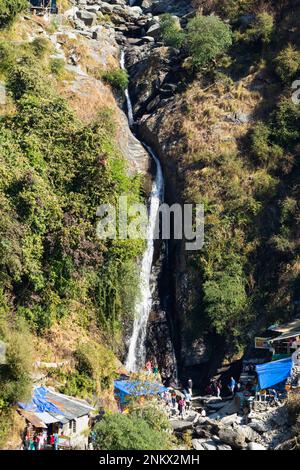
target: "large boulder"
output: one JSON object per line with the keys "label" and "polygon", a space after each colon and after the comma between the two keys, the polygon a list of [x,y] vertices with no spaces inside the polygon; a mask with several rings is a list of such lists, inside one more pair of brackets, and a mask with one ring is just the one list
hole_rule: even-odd
{"label": "large boulder", "polygon": [[95,26],[97,22],[97,14],[89,12],[83,10],[79,10],[76,14],[79,19],[86,25],[84,26]]}
{"label": "large boulder", "polygon": [[222,441],[226,444],[230,445],[233,448],[238,449],[242,449],[245,447],[246,441],[246,437],[244,433],[239,429],[237,430],[230,427],[222,427],[219,431],[218,435],[221,440]]}
{"label": "large boulder", "polygon": [[255,451],[260,450],[267,450],[264,446],[258,443],[254,442],[250,442],[247,447],[247,450]]}

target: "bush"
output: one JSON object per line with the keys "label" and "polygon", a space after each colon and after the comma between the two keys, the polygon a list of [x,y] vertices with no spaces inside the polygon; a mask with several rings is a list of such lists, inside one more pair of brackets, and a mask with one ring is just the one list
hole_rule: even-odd
{"label": "bush", "polygon": [[165,45],[176,48],[180,48],[182,46],[184,39],[184,33],[181,28],[180,23],[178,18],[170,14],[163,14],[160,21],[161,34],[161,38]]}
{"label": "bush", "polygon": [[115,90],[119,92],[124,93],[126,89],[128,86],[129,80],[127,71],[120,69],[116,69],[111,71],[105,72],[102,76],[102,78],[112,86]]}
{"label": "bush", "polygon": [[295,78],[296,75],[300,68],[300,51],[296,49],[293,45],[290,44],[280,52],[275,61],[275,68],[276,72],[283,82],[287,83]]}
{"label": "bush", "polygon": [[158,408],[156,403],[147,402],[142,405],[134,405],[130,411],[130,415],[136,418],[140,418],[147,422],[151,429],[158,431],[158,432],[163,431],[169,431],[172,429],[169,420],[164,412]]}
{"label": "bush", "polygon": [[292,100],[288,99],[283,99],[279,104],[277,108],[272,115],[270,124],[271,128],[272,139],[280,146],[285,146],[291,148],[298,142],[300,135],[300,107],[292,102]]}
{"label": "bush", "polygon": [[95,394],[100,396],[102,391],[111,388],[115,377],[115,373],[117,369],[116,359],[113,353],[104,346],[93,341],[88,342],[80,345],[75,353],[76,363],[76,371],[68,377],[66,385],[63,389],[64,393],[86,397],[91,396]]}
{"label": "bush", "polygon": [[0,28],[2,28],[10,25],[18,14],[23,11],[28,7],[28,1],[26,0],[0,0]]}
{"label": "bush", "polygon": [[103,418],[94,428],[95,437],[94,438],[94,446],[96,450],[168,450],[168,445],[169,437],[167,433],[161,432],[151,428],[149,424],[144,420],[134,416],[130,416],[118,413],[112,413],[110,414],[106,414]]}
{"label": "bush", "polygon": [[203,286],[204,290],[204,296],[205,310],[210,323],[218,334],[224,334],[230,328],[232,329],[234,325],[239,319],[246,307],[247,303],[247,299],[245,287],[245,279],[242,272],[242,267],[236,264],[226,268],[225,272],[216,272],[211,280],[206,281]]}
{"label": "bush", "polygon": [[226,51],[232,45],[232,33],[230,27],[219,18],[213,15],[209,16],[200,16],[200,15],[189,21],[187,29],[187,46],[188,54],[191,56],[194,67],[198,69],[208,64]]}
{"label": "bush", "polygon": [[265,165],[265,166],[274,167],[278,164],[278,160],[279,160],[283,157],[284,153],[283,149],[279,146],[272,143],[271,138],[271,130],[268,126],[263,123],[258,123],[253,129],[251,135],[251,149],[252,153],[258,164]]}
{"label": "bush", "polygon": [[252,25],[243,35],[243,39],[247,42],[252,42],[261,41],[265,45],[270,43],[273,35],[274,29],[274,19],[272,15],[266,12],[262,12],[257,15]]}

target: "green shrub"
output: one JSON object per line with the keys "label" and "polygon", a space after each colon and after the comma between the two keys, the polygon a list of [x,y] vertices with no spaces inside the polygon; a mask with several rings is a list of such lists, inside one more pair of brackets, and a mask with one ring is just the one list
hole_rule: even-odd
{"label": "green shrub", "polygon": [[243,35],[243,39],[247,42],[252,42],[261,41],[265,45],[270,44],[274,31],[274,17],[266,11],[261,13],[257,14],[255,20],[251,26]]}
{"label": "green shrub", "polygon": [[150,427],[146,421],[140,418],[119,413],[113,413],[109,414],[106,414],[100,422],[95,425],[94,430],[95,435],[94,440],[94,446],[96,450],[167,450],[169,447],[169,436],[164,432],[160,432]]}
{"label": "green shrub", "polygon": [[282,146],[286,146],[290,148],[298,142],[300,135],[300,107],[293,103],[291,99],[283,99],[279,104],[273,114],[270,121],[272,138],[278,145]]}
{"label": "green shrub", "polygon": [[284,152],[282,148],[278,145],[272,143],[271,130],[268,126],[263,123],[258,123],[253,129],[251,135],[251,150],[253,155],[259,164],[271,167],[276,167],[278,164],[280,159],[284,156]]}
{"label": "green shrub", "polygon": [[200,15],[189,21],[187,28],[187,39],[186,41],[188,54],[191,56],[194,67],[198,69],[208,64],[226,51],[232,45],[232,35],[230,27],[221,20],[221,19],[214,15],[208,16],[202,16]]}
{"label": "green shrub", "polygon": [[116,358],[112,352],[104,346],[93,341],[80,344],[75,353],[76,365],[76,371],[67,377],[66,385],[62,389],[63,392],[71,395],[86,397],[95,395],[100,396],[103,390],[111,389],[117,368]]}
{"label": "green shrub", "polygon": [[295,78],[296,75],[300,68],[300,51],[295,48],[292,44],[290,44],[282,50],[277,57],[275,61],[276,72],[281,79],[284,83],[288,83]]}
{"label": "green shrub", "polygon": [[51,73],[57,76],[61,76],[65,69],[65,63],[64,59],[56,58],[52,58],[50,61],[50,67]]}
{"label": "green shrub", "polygon": [[34,39],[31,44],[31,48],[32,48],[35,55],[38,59],[43,59],[48,54],[49,54],[52,49],[52,45],[51,41],[47,38],[41,36]]}
{"label": "green shrub", "polygon": [[168,418],[166,414],[160,409],[158,407],[156,403],[146,402],[142,405],[134,404],[130,410],[130,415],[136,418],[140,418],[147,422],[151,429],[158,431],[158,432],[163,431],[169,431],[172,429]]}
{"label": "green shrub", "polygon": [[218,334],[224,334],[230,328],[232,329],[235,324],[243,313],[247,305],[247,299],[245,287],[245,278],[240,265],[234,264],[226,268],[223,272],[215,272],[212,279],[206,281],[203,285],[205,310],[210,324]]}
{"label": "green shrub", "polygon": [[2,28],[10,25],[18,14],[23,11],[28,7],[29,2],[26,0],[0,0],[0,28]]}
{"label": "green shrub", "polygon": [[128,84],[129,80],[127,71],[120,69],[116,69],[114,70],[108,71],[103,74],[102,77],[105,81],[109,83],[115,90],[119,92],[124,93],[124,92],[128,86]]}
{"label": "green shrub", "polygon": [[168,46],[176,48],[180,48],[183,43],[185,35],[181,28],[180,23],[178,18],[168,13],[161,16],[160,22],[161,38],[164,43]]}

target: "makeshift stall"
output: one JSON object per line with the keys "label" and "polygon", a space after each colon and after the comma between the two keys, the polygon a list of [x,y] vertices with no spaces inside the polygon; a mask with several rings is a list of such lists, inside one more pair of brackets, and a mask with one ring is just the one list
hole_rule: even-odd
{"label": "makeshift stall", "polygon": [[259,390],[264,390],[275,386],[283,382],[291,376],[293,367],[293,363],[291,357],[286,359],[281,360],[274,362],[269,362],[265,364],[259,365],[256,366],[256,371],[258,376],[258,380]]}
{"label": "makeshift stall", "polygon": [[156,395],[160,395],[167,391],[168,389],[162,385],[157,383],[148,382],[137,380],[133,381],[127,380],[118,380],[114,382],[115,396],[121,408],[125,406],[132,399],[136,399],[140,400],[146,397],[152,397]]}

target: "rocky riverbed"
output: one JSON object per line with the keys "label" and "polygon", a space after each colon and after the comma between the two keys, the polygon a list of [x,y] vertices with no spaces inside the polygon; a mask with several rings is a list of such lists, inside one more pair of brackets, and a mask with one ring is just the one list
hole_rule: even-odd
{"label": "rocky riverbed", "polygon": [[[240,412],[240,408],[234,400],[226,401],[212,397],[204,397],[193,401],[193,409],[183,421],[175,417],[171,421],[175,434],[182,438],[184,433],[190,433],[192,440],[192,445],[194,449],[199,451],[204,450],[274,450],[278,448],[291,438],[291,432],[287,407],[283,404],[274,407],[266,403],[255,403],[254,408],[247,416],[242,416]],[[206,410],[207,416],[203,417],[197,410],[200,403],[202,408]]]}

